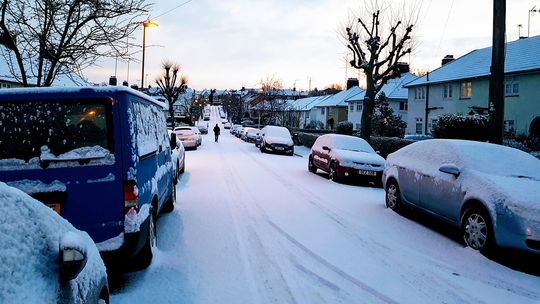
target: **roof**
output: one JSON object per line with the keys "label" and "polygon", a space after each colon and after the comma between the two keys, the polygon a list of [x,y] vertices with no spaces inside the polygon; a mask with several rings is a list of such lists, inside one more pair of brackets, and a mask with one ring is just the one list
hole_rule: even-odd
{"label": "roof", "polygon": [[[420,85],[441,83],[466,79],[485,77],[490,75],[491,57],[491,47],[474,50],[469,53],[450,62],[429,73],[429,81],[427,81],[427,75],[420,77],[405,85],[406,88]],[[506,44],[505,69],[505,73],[514,73],[540,70],[540,36],[525,38],[510,42]]]}
{"label": "roof", "polygon": [[322,95],[320,96],[316,96],[305,98],[298,99],[291,103],[290,106],[291,109],[301,111],[308,111],[310,110],[327,99],[333,96],[334,95]]}
{"label": "roof", "polygon": [[346,101],[349,98],[362,92],[364,90],[359,87],[355,86],[345,91],[342,91],[333,95],[322,102],[319,104],[315,106],[317,107],[322,107],[343,106],[347,106]]}

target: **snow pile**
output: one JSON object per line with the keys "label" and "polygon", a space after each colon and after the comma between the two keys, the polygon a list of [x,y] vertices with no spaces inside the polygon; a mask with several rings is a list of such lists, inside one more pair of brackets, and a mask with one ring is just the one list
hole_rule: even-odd
{"label": "snow pile", "polygon": [[38,201],[33,199],[21,191],[0,182],[0,239],[3,243],[0,247],[0,297],[0,303],[56,303],[59,290],[67,288],[61,286],[58,281],[59,242],[62,237],[68,233],[74,233],[78,235],[78,241],[73,237],[64,240],[84,245],[89,259],[85,267],[76,279],[69,282],[67,287],[71,289],[74,294],[84,297],[106,276],[105,268],[97,250],[90,237],[84,232],[78,231],[69,223]]}
{"label": "snow pile", "polygon": [[130,233],[139,232],[142,224],[148,217],[150,213],[150,204],[145,204],[140,207],[139,212],[136,212],[134,208],[132,208],[126,213],[124,221],[124,229],[125,233]]}
{"label": "snow pile", "polygon": [[100,146],[97,145],[92,147],[83,147],[77,148],[68,152],[56,156],[50,152],[50,149],[46,146],[41,146],[41,153],[40,160],[61,161],[68,161],[73,160],[75,161],[83,159],[91,159],[106,158],[111,155],[110,151]]}

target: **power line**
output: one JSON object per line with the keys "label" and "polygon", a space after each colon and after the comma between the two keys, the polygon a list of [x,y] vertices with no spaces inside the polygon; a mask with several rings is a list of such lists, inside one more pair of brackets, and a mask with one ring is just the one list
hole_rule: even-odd
{"label": "power line", "polygon": [[167,14],[173,11],[178,8],[187,4],[190,2],[194,1],[192,0],[188,0],[173,8],[164,12],[161,14],[153,18],[154,20]]}

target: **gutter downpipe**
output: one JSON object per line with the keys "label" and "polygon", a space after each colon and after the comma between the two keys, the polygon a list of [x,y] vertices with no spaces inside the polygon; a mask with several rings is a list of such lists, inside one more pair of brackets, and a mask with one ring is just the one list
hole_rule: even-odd
{"label": "gutter downpipe", "polygon": [[429,70],[426,74],[426,90],[425,109],[424,130],[424,135],[428,135],[428,115],[430,110],[429,109]]}

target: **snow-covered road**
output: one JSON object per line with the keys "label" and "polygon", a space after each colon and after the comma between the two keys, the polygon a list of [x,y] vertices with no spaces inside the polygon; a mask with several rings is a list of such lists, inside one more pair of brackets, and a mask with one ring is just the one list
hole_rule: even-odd
{"label": "snow-covered road", "polygon": [[[203,145],[196,151],[186,151],[186,170],[177,186],[177,205],[172,213],[162,216],[158,222],[158,251],[148,269],[129,274],[123,285],[112,297],[111,303],[445,303],[540,303],[540,278],[510,269],[493,261],[441,234],[384,208],[384,190],[356,185],[337,184],[319,175],[308,173],[306,158],[263,154],[253,145],[241,141],[222,129],[219,143],[214,143],[212,131],[203,137]],[[218,119],[214,114],[210,130]]]}

